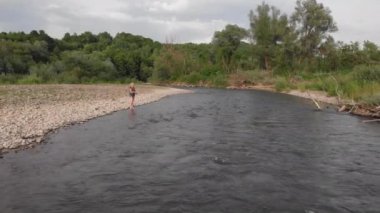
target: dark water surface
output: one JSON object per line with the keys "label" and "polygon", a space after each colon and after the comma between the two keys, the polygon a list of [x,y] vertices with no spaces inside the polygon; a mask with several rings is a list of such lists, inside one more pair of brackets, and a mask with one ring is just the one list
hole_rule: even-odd
{"label": "dark water surface", "polygon": [[320,112],[313,111],[313,105],[308,101],[290,96],[265,92],[198,89],[192,94],[172,96],[151,104],[138,107],[134,112],[123,111],[64,129],[48,137],[48,143],[29,150],[7,154],[0,161],[0,212],[207,212],[376,212],[380,212],[380,124],[361,124],[361,118],[336,113],[333,109]]}

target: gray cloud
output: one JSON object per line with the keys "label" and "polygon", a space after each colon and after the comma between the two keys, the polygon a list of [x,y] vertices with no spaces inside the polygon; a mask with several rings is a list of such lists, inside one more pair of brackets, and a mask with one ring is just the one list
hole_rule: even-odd
{"label": "gray cloud", "polygon": [[[128,0],[93,0],[89,1],[79,0],[0,0],[0,31],[30,31],[34,29],[42,29],[54,37],[61,38],[65,32],[75,33],[81,33],[85,31],[91,31],[95,33],[107,31],[114,35],[118,32],[127,32],[144,36],[160,41],[171,40],[178,42],[210,42],[214,32],[222,29],[227,23],[237,24],[243,27],[249,27],[248,14],[250,9],[255,9],[263,0],[142,0],[138,1]],[[355,0],[318,0],[330,8],[340,30],[334,34],[336,40],[351,41],[357,41],[370,40],[380,44],[380,31],[377,27],[377,20],[380,20],[380,13],[376,13],[380,8],[380,1],[374,0],[359,1]],[[275,6],[287,14],[291,14],[294,8],[296,0],[267,0],[266,2]]]}

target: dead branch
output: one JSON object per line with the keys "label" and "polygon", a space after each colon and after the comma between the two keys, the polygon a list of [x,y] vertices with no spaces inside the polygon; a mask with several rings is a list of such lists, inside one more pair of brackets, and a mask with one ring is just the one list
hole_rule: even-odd
{"label": "dead branch", "polygon": [[335,92],[337,96],[338,102],[339,105],[341,102],[341,96],[339,90],[339,84],[336,78],[332,75],[331,76],[336,83]]}
{"label": "dead branch", "polygon": [[316,106],[318,110],[322,110],[322,109],[318,103],[310,94],[308,90],[306,91],[309,97],[314,103]]}
{"label": "dead branch", "polygon": [[362,121],[362,123],[366,123],[375,122],[380,122],[380,119],[374,119],[370,120],[366,120]]}

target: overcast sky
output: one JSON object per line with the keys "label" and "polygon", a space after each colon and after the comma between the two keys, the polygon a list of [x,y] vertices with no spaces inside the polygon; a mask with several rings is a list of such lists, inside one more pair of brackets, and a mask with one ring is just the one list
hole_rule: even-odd
{"label": "overcast sky", "polygon": [[[118,32],[127,32],[148,37],[163,42],[168,40],[181,43],[188,42],[210,42],[214,32],[223,29],[226,24],[236,24],[243,27],[248,28],[249,24],[248,16],[249,10],[254,9],[263,0],[0,0],[0,31],[22,31],[29,32],[35,29],[42,29],[54,38],[62,38],[65,32],[78,33],[89,31],[96,33],[107,31],[114,35]],[[334,35],[335,39],[346,42],[370,40],[380,45],[380,0],[318,0],[330,9],[339,29]],[[275,6],[289,15],[293,12],[296,0],[266,0],[265,2]]]}

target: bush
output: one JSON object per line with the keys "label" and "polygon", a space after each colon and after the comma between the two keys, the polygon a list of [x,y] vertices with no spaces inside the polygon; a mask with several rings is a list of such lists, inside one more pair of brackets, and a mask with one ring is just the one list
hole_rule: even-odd
{"label": "bush", "polygon": [[216,74],[217,75],[212,76],[211,80],[211,84],[214,86],[219,87],[223,87],[227,86],[228,82],[227,84],[227,79],[226,75],[220,72]]}
{"label": "bush", "polygon": [[230,74],[229,79],[231,85],[238,85],[242,82],[248,82],[252,84],[259,84],[270,85],[275,83],[275,82],[271,73],[267,71],[257,70],[251,70],[249,71],[237,71],[236,73]]}
{"label": "bush", "polygon": [[18,80],[22,77],[21,75],[11,74],[0,74],[0,84],[13,84],[17,83]]}
{"label": "bush", "polygon": [[25,76],[17,81],[18,84],[36,84],[43,83],[43,80],[40,78],[35,74],[33,74]]}
{"label": "bush", "polygon": [[66,71],[62,73],[58,76],[58,82],[61,83],[65,83],[74,84],[81,83],[79,76],[80,72],[80,68],[77,67],[69,71]]}
{"label": "bush", "polygon": [[359,65],[354,68],[354,75],[355,79],[360,83],[358,84],[364,85],[371,82],[380,82],[380,65]]}
{"label": "bush", "polygon": [[380,104],[380,93],[377,94],[372,96],[366,96],[362,98],[362,101],[367,104],[375,106],[379,106]]}
{"label": "bush", "polygon": [[207,65],[209,66],[205,66],[200,72],[201,75],[207,77],[211,77],[219,74],[220,70],[221,69],[217,66],[213,65]]}
{"label": "bush", "polygon": [[26,81],[30,80],[31,81],[39,81],[33,83],[44,83],[51,82],[55,80],[57,76],[57,73],[53,65],[52,64],[46,65],[47,64],[43,64],[41,65],[36,65],[31,67],[30,70],[30,75],[29,79],[27,76],[25,79]]}
{"label": "bush", "polygon": [[186,76],[185,76],[182,78],[186,83],[193,84],[193,85],[198,84],[202,79],[203,81],[203,79],[202,75],[196,72],[194,72],[190,74]]}
{"label": "bush", "polygon": [[357,99],[360,97],[361,89],[361,88],[356,81],[350,81],[349,80],[342,82],[340,85],[340,87],[344,97],[354,99],[356,100]]}
{"label": "bush", "polygon": [[277,77],[275,83],[275,88],[277,92],[278,90],[278,92],[290,89],[291,87],[288,81],[285,77]]}

